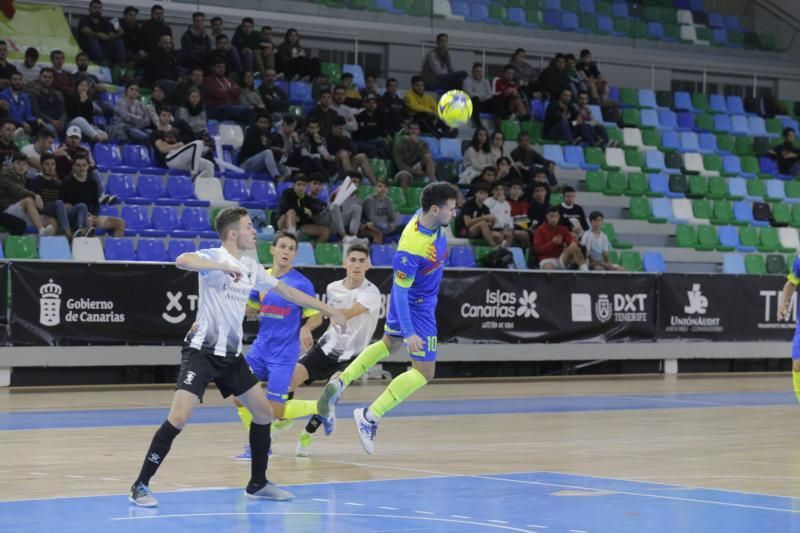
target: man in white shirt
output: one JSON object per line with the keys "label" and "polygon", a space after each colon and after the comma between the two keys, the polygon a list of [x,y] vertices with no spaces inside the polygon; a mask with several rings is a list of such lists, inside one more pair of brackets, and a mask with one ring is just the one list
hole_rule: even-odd
{"label": "man in white shirt", "polygon": [[[222,242],[222,247],[181,254],[176,260],[177,268],[199,272],[199,293],[197,317],[185,339],[177,385],[168,417],[154,435],[138,477],[131,488],[130,501],[141,507],[156,507],[158,503],[147,486],[170,449],[172,442],[186,424],[194,409],[198,406],[209,383],[214,381],[223,397],[234,395],[253,415],[249,438],[253,454],[250,480],[245,490],[247,496],[258,499],[287,500],[294,496],[266,480],[267,454],[270,444],[270,424],[274,418],[270,405],[242,354],[243,321],[250,290],[271,290],[290,301],[328,314],[334,323],[344,325],[345,319],[343,313],[320,301],[282,283],[268,273],[253,259],[243,254],[256,246],[256,233],[246,209],[237,207],[223,209],[216,218],[215,226]],[[327,406],[321,413],[328,415]]]}
{"label": "man in white shirt", "polygon": [[[335,378],[371,341],[375,332],[381,307],[381,295],[377,287],[364,277],[369,268],[369,250],[364,244],[353,244],[347,250],[343,264],[347,275],[344,279],[330,283],[326,288],[327,301],[331,306],[342,311],[347,320],[346,327],[343,331],[332,324],[313,347],[300,359],[295,368],[290,391],[294,391],[303,384],[309,384],[317,380],[329,380]],[[309,457],[312,436],[322,424],[328,436],[334,431],[335,418],[332,413],[328,418],[317,415],[313,416],[299,437],[295,453],[300,457]]]}
{"label": "man in white shirt", "polygon": [[472,70],[471,76],[464,79],[462,86],[463,91],[467,93],[471,98],[473,106],[473,110],[472,117],[475,127],[481,127],[480,117],[480,113],[490,113],[494,112],[493,94],[490,82],[484,76],[483,67],[481,63],[474,63]]}

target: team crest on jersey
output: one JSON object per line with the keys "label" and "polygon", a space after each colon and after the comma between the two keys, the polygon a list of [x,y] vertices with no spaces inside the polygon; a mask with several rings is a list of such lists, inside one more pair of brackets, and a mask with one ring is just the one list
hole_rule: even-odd
{"label": "team crest on jersey", "polygon": [[402,256],[400,262],[403,264],[407,264],[408,260],[406,256]]}
{"label": "team crest on jersey", "polygon": [[[407,279],[407,275],[403,272],[401,271],[397,271],[396,274],[397,279],[402,281]],[[406,259],[404,258],[403,258],[404,260]]]}

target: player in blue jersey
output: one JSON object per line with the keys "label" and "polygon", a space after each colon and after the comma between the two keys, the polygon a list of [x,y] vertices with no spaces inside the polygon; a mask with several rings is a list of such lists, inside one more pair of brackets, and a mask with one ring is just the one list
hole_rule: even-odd
{"label": "player in blue jersey", "polygon": [[[318,414],[324,419],[328,416],[328,403],[306,400],[296,400],[290,397],[289,391],[293,373],[300,354],[313,345],[312,331],[322,323],[321,315],[316,309],[302,307],[284,298],[275,292],[267,290],[262,292],[252,291],[247,303],[249,315],[259,315],[259,332],[246,359],[255,376],[260,380],[266,382],[267,398],[277,419],[291,419]],[[280,230],[275,235],[270,248],[274,261],[267,273],[287,285],[316,299],[316,293],[310,280],[292,267],[297,252],[298,242],[294,234]],[[249,428],[252,416],[246,407],[237,402],[237,410],[245,428]],[[244,453],[236,458],[242,460],[251,460],[250,446],[246,445]]]}
{"label": "player in blue jersey", "polygon": [[354,359],[336,380],[330,381],[326,387],[319,402],[328,404],[327,409],[332,411],[347,386],[378,362],[405,345],[412,359],[412,368],[394,378],[381,395],[367,408],[358,408],[353,412],[362,447],[369,454],[373,453],[375,436],[379,419],[434,377],[437,348],[437,329],[435,315],[439,289],[447,248],[444,230],[455,214],[457,188],[447,183],[438,182],[427,185],[421,193],[421,208],[408,223],[402,233],[393,261],[394,277],[383,339],[369,346]]}
{"label": "player in blue jersey", "polygon": [[[789,320],[791,317],[791,301],[798,284],[800,284],[800,255],[795,257],[791,270],[788,276],[782,292],[781,301],[778,312],[778,320]],[[792,352],[792,365],[793,387],[799,402],[800,400],[800,321],[794,334]]]}

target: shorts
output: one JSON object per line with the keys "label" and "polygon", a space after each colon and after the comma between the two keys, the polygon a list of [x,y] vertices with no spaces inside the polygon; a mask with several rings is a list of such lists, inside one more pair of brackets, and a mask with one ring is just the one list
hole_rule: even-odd
{"label": "shorts", "polygon": [[[416,352],[410,352],[412,359],[418,361],[435,361],[436,359],[438,341],[437,334],[438,331],[434,312],[429,310],[417,311],[412,305],[411,310],[411,320],[415,334],[423,340],[424,351]],[[403,337],[401,330],[400,324],[393,306],[390,306],[387,316],[384,331],[386,335],[396,337]]]}
{"label": "shorts", "polygon": [[539,267],[543,269],[545,265],[554,265],[555,269],[562,270],[566,270],[566,266],[563,259],[563,253],[560,257],[556,258],[549,258],[543,259],[539,261]]}
{"label": "shorts", "polygon": [[792,360],[796,360],[800,359],[800,325],[799,325],[795,332],[793,340],[792,351]]}
{"label": "shorts", "polygon": [[251,350],[245,357],[253,372],[256,378],[267,383],[267,392],[266,396],[268,400],[278,403],[285,403],[288,399],[288,395],[295,367],[295,363],[275,363],[266,361],[257,350]]}
{"label": "shorts", "polygon": [[204,350],[199,350],[185,344],[181,352],[182,356],[176,389],[185,390],[195,395],[202,401],[205,390],[212,381],[216,384],[223,398],[226,398],[231,395],[239,396],[251,389],[254,385],[258,385],[258,381],[243,356],[233,357],[218,356]]}
{"label": "shorts", "polygon": [[22,205],[22,199],[6,208],[5,213],[13,216],[23,220],[28,226],[33,225],[32,221]]}
{"label": "shorts", "polygon": [[334,356],[327,355],[319,344],[315,344],[309,351],[300,358],[299,363],[303,365],[306,369],[309,377],[304,383],[306,386],[317,380],[324,381],[329,380],[335,373],[344,370],[352,360],[340,361]]}

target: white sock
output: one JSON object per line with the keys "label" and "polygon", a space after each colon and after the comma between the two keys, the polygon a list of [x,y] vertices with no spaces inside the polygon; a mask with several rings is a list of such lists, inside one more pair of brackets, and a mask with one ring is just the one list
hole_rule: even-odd
{"label": "white sock", "polygon": [[367,421],[372,423],[375,424],[379,421],[381,417],[375,414],[368,408],[367,407],[364,411],[364,416]]}

